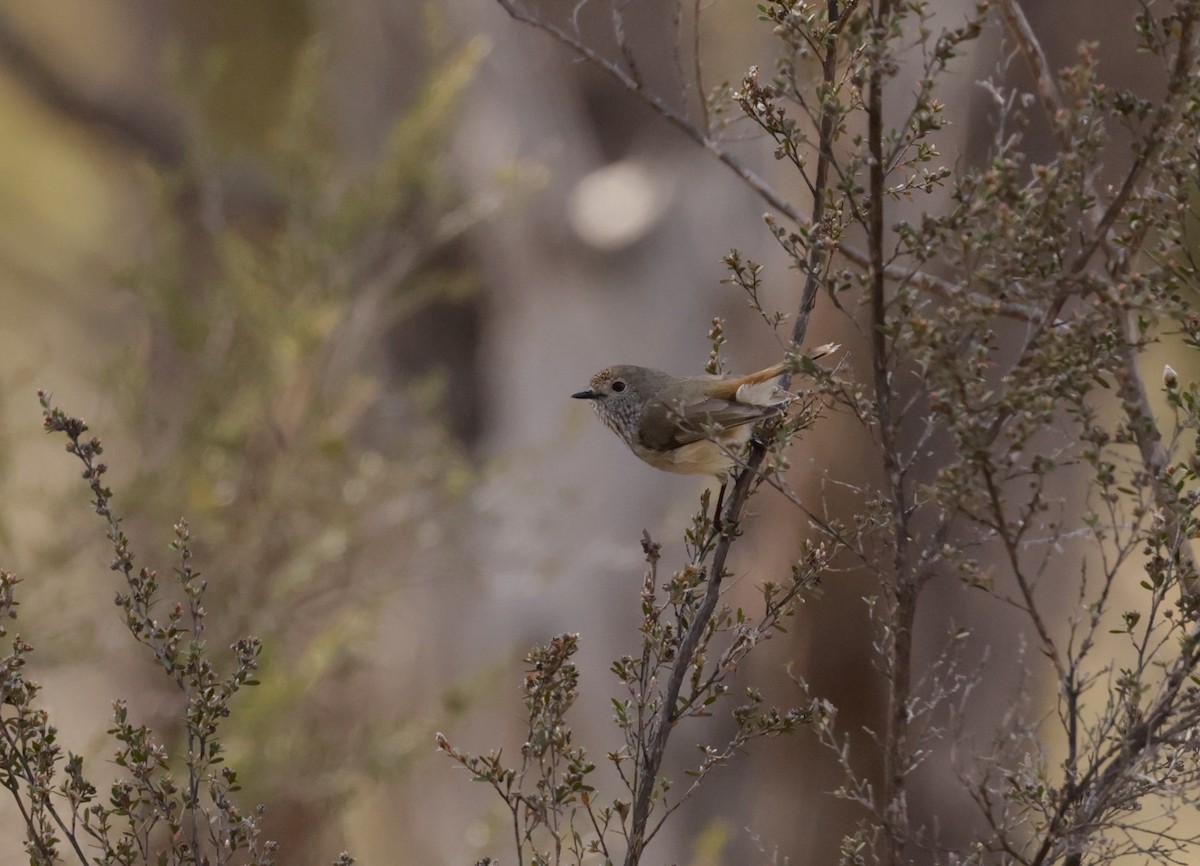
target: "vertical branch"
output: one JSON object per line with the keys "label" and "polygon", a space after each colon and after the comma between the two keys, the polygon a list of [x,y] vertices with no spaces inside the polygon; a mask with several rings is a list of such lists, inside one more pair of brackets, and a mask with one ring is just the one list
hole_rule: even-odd
{"label": "vertical branch", "polygon": [[884,218],[885,178],[883,110],[884,86],[887,69],[886,55],[892,10],[890,0],[877,0],[872,25],[872,54],[868,93],[869,200],[868,225],[869,286],[871,317],[871,346],[876,418],[891,501],[894,554],[894,597],[891,611],[888,708],[884,747],[884,776],[882,810],[887,846],[887,863],[901,864],[906,840],[905,771],[904,756],[909,729],[909,700],[911,691],[913,630],[919,586],[913,576],[905,573],[908,513],[905,502],[904,479],[899,460],[896,430],[891,412],[890,354],[887,333],[886,271],[884,261],[885,222]]}
{"label": "vertical branch", "polygon": [[701,0],[694,0],[693,9],[693,56],[695,87],[698,95],[702,121],[701,128],[707,138],[711,134],[711,124],[708,103],[708,97],[703,82],[701,62]]}
{"label": "vertical branch", "polygon": [[627,39],[624,23],[623,12],[623,6],[628,4],[628,0],[624,3],[620,0],[612,0],[611,14],[613,31],[621,54],[627,64],[630,78],[634,83],[634,89],[639,90],[643,89],[643,82],[635,54]]}
{"label": "vertical branch", "polygon": [[684,67],[684,18],[685,0],[674,0],[674,19],[675,37],[673,50],[675,70],[678,77],[685,111],[690,91],[695,90],[700,114],[699,130],[707,138],[712,134],[707,95],[703,82],[701,59],[701,21],[702,17],[701,0],[693,0],[691,12],[691,81]]}
{"label": "vertical branch", "polygon": [[[825,251],[825,230],[824,223],[825,193],[832,161],[833,136],[837,119],[833,110],[834,90],[838,60],[837,43],[843,20],[840,14],[837,0],[828,0],[827,8],[828,22],[822,66],[822,100],[819,126],[818,149],[811,216],[812,235],[807,258],[806,273],[799,314],[796,319],[791,337],[793,347],[797,348],[803,344],[818,290],[821,284],[821,272]],[[790,373],[785,375],[782,386],[786,389],[790,383]]]}

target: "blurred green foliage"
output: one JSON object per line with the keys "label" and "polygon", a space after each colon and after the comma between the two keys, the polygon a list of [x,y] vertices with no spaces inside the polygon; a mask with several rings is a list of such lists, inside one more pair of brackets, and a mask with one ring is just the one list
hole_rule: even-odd
{"label": "blurred green foliage", "polygon": [[463,441],[447,432],[447,362],[435,356],[416,370],[394,360],[414,318],[435,304],[449,308],[447,343],[460,316],[469,325],[479,282],[456,244],[487,212],[462,196],[447,171],[445,156],[461,98],[488,46],[482,38],[452,47],[430,26],[432,64],[410,105],[392,124],[373,165],[351,167],[336,133],[337,103],[328,45],[316,33],[295,53],[281,111],[261,114],[268,127],[248,156],[227,143],[219,128],[230,120],[217,103],[228,95],[228,77],[238,73],[236,55],[213,51],[180,92],[190,138],[187,158],[180,168],[144,167],[155,213],[153,239],[144,255],[117,275],[124,345],[94,385],[117,399],[117,415],[130,429],[106,430],[109,441],[136,441],[140,462],[136,479],[120,482],[120,508],[145,550],[183,513],[197,528],[196,557],[210,586],[209,640],[219,647],[248,632],[264,639],[262,687],[240,696],[228,746],[251,801],[267,801],[293,853],[314,848],[313,834],[336,832],[337,821],[309,822],[311,814],[334,815],[365,777],[393,776],[412,749],[430,750],[428,706],[416,706],[408,722],[390,714],[408,712],[402,694],[364,695],[367,672],[418,665],[419,658],[388,658],[380,622],[419,578],[462,554],[441,548],[476,474]]}

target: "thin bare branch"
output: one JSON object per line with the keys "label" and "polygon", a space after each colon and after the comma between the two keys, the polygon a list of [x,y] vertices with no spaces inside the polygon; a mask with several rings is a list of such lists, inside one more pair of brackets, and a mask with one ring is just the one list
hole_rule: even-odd
{"label": "thin bare branch", "polygon": [[706,138],[711,136],[711,123],[709,115],[708,96],[703,80],[701,57],[701,6],[702,0],[693,0],[693,44],[692,48],[694,72],[694,82],[700,107],[702,121],[701,128]]}
{"label": "thin bare branch", "polygon": [[[1048,116],[1053,119],[1063,107],[1062,98],[1056,81],[1050,71],[1049,63],[1039,41],[1033,31],[1018,0],[1000,0],[1000,9],[1006,23],[1034,77],[1036,91]],[[1060,146],[1067,147],[1070,143],[1060,131],[1059,136]]]}
{"label": "thin bare branch", "polygon": [[606,72],[625,88],[637,94],[670,123],[708,151],[731,170],[774,209],[799,225],[805,220],[796,209],[772,187],[730,153],[717,141],[709,136],[683,113],[671,106],[655,93],[643,87],[636,78],[575,36],[527,11],[514,0],[496,0],[515,19],[546,32]]}

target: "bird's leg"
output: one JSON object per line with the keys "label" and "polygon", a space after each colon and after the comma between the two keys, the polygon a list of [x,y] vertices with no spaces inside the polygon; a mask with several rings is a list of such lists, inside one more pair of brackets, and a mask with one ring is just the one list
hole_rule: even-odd
{"label": "bird's leg", "polygon": [[723,502],[726,489],[727,479],[722,478],[713,515],[713,524],[715,531],[719,534],[722,530],[722,518]]}

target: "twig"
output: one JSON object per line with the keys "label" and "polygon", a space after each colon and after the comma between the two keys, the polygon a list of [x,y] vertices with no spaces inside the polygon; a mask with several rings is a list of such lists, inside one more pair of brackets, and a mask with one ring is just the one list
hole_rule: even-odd
{"label": "twig", "polygon": [[[1063,107],[1062,99],[1056,81],[1051,73],[1047,58],[1023,11],[1018,0],[1001,0],[1000,9],[1011,34],[1017,42],[1019,50],[1029,66],[1035,80],[1035,89],[1051,121]],[[1059,132],[1059,144],[1064,147],[1069,146],[1069,141],[1064,140],[1065,136]]]}
{"label": "twig", "polygon": [[705,136],[709,137],[711,126],[709,114],[707,93],[704,87],[701,64],[701,0],[694,0],[693,29],[693,56],[695,85],[699,99],[702,121],[702,128]]}
{"label": "twig", "polygon": [[513,0],[497,0],[501,7],[513,18],[548,33],[605,71],[627,89],[637,94],[665,119],[712,154],[736,174],[773,208],[798,224],[803,224],[804,220],[797,210],[773,188],[754,172],[744,165],[679,111],[672,107],[656,94],[640,85],[639,81],[619,66],[603,56],[580,39],[552,23],[532,15]]}
{"label": "twig", "polygon": [[[817,163],[814,181],[816,189],[813,199],[811,219],[814,235],[809,247],[804,287],[799,312],[792,333],[792,345],[797,348],[803,344],[811,315],[821,283],[820,268],[823,258],[824,191],[833,159],[832,148],[836,118],[829,103],[832,99],[837,68],[837,39],[841,29],[841,20],[837,0],[828,0],[827,13],[829,22],[824,55],[822,59],[822,88],[826,93],[826,99],[822,102],[819,127]],[[790,373],[783,378],[782,386],[786,389],[790,383]]]}
{"label": "twig", "polygon": [[[666,120],[713,155],[740,178],[770,206],[797,225],[809,226],[818,224],[802,215],[768,183],[729,152],[710,133],[707,103],[700,72],[699,47],[700,0],[695,0],[695,27],[694,48],[697,82],[704,120],[703,127],[698,126],[654,93],[644,87],[624,70],[577,37],[527,11],[514,0],[496,0],[512,18],[547,33],[605,71],[622,86],[642,99]],[[949,299],[957,289],[953,283],[922,270],[889,265],[884,270],[888,278],[903,282],[914,281],[943,299]],[[849,243],[837,241],[836,248],[846,259],[865,269],[869,267],[870,260],[866,253]],[[998,311],[1000,315],[1023,321],[1035,321],[1036,312],[1016,304],[1004,304]],[[824,158],[827,172],[833,163],[830,155],[818,147],[818,171]],[[845,18],[843,11],[832,21],[831,34],[835,36]],[[819,125],[834,123],[828,112],[823,112]],[[815,181],[813,187],[821,189]]]}
{"label": "twig", "polygon": [[629,76],[635,84],[635,89],[640,91],[643,87],[643,82],[636,58],[626,36],[622,7],[622,0],[611,0],[613,32],[616,38],[619,50],[629,69]]}

